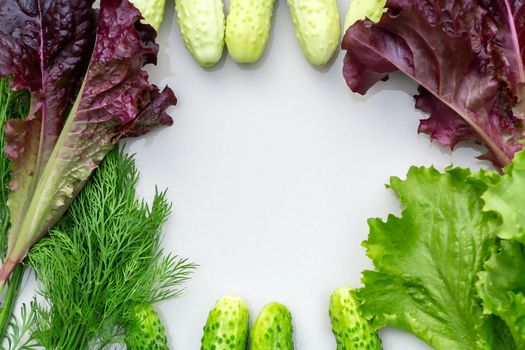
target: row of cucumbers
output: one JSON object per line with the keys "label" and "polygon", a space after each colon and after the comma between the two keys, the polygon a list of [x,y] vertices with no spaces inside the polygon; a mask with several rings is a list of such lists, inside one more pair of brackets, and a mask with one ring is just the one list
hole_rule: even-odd
{"label": "row of cucumbers", "polygon": [[[261,311],[255,321],[250,334],[249,333],[250,313],[246,304],[242,298],[234,296],[227,296],[218,301],[210,312],[204,329],[204,333],[201,342],[201,350],[271,350],[294,350],[292,316],[290,312],[284,305],[274,302],[266,305]],[[359,302],[355,290],[346,287],[337,289],[331,296],[329,313],[332,324],[332,329],[336,339],[338,350],[381,350],[381,342],[377,332],[373,331],[368,321],[361,314],[359,310]]]}
{"label": "row of cucumbers", "polygon": [[[231,57],[238,63],[254,63],[260,58],[266,47],[270,31],[275,0],[230,0],[229,15],[225,16],[223,0],[175,0],[175,4],[181,33],[186,46],[196,61],[203,67],[211,67],[221,59],[225,43]],[[305,56],[312,65],[322,66],[327,64],[337,49],[341,35],[339,10],[336,0],[287,0],[295,29],[298,41]],[[133,0],[134,4],[140,9],[146,20],[158,29],[162,20],[166,0]],[[356,10],[351,9],[345,23],[345,28],[355,21]],[[361,0],[354,0],[353,7],[357,7],[355,3],[365,2]],[[384,0],[365,0],[369,2],[386,1]]]}

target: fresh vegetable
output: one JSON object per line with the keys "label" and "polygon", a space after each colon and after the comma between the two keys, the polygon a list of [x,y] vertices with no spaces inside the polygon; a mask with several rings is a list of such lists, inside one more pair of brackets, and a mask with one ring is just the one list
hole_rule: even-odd
{"label": "fresh vegetable", "polygon": [[164,14],[165,4],[165,0],[130,0],[133,4],[141,13],[145,20],[145,22],[153,26],[154,29],[158,31],[162,22]]}
{"label": "fresh vegetable", "polygon": [[225,27],[224,5],[222,0],[175,0],[176,9],[181,33],[185,44],[188,49],[197,63],[204,67],[211,67],[221,59],[224,45]]}
{"label": "fresh vegetable", "polygon": [[432,168],[412,168],[404,181],[393,177],[390,184],[405,206],[401,217],[390,216],[386,222],[376,219],[370,220],[370,234],[365,246],[374,264],[374,270],[363,272],[364,287],[358,292],[362,303],[361,309],[366,317],[373,318],[374,329],[389,325],[403,328],[413,333],[437,349],[522,349],[525,345],[523,329],[525,290],[522,276],[525,270],[524,230],[522,224],[523,209],[521,195],[525,177],[525,150],[515,156],[513,163],[504,169],[504,174],[482,170],[476,173],[460,168],[449,168],[443,174]]}
{"label": "fresh vegetable", "polygon": [[289,310],[284,305],[274,302],[272,302],[263,307],[263,308],[256,319],[252,329],[250,347],[251,350],[294,350],[293,337],[293,333],[292,316]]}
{"label": "fresh vegetable", "polygon": [[[4,129],[5,123],[9,118],[17,120],[23,119],[28,114],[29,108],[29,95],[27,91],[23,90],[16,92],[9,89],[9,79],[0,79],[0,150],[3,150],[5,146],[5,138]],[[7,339],[8,345],[4,339],[9,328],[14,331],[12,324],[13,318],[13,313],[17,298],[20,291],[25,269],[25,267],[21,265],[14,269],[13,276],[7,285],[7,289],[0,310],[0,346],[3,345],[3,348],[14,349],[11,345],[14,342]],[[4,261],[7,251],[7,235],[9,228],[9,212],[7,208],[7,200],[9,193],[8,183],[10,182],[11,175],[10,162],[5,153],[0,151],[0,254],[0,258]]]}
{"label": "fresh vegetable", "polygon": [[435,0],[398,0],[386,2],[388,10],[376,24],[368,20],[355,22],[347,31],[342,44],[343,49],[347,51],[344,63],[344,76],[350,88],[355,92],[364,94],[379,81],[387,78],[389,73],[400,71],[419,83],[419,94],[416,98],[416,107],[431,115],[428,119],[421,121],[419,131],[426,133],[434,140],[452,148],[461,141],[472,141],[485,145],[488,150],[482,157],[490,160],[500,168],[510,163],[515,153],[523,147],[523,124],[521,120],[525,115],[522,90],[525,77],[523,62],[523,42],[525,38],[522,19],[525,8],[525,2],[456,0],[450,8],[450,2]]}
{"label": "fresh vegetable", "polygon": [[340,21],[338,5],[336,0],[288,0],[288,2],[297,38],[303,52],[308,61],[313,65],[322,66],[328,63],[334,54],[338,46],[340,38]]}
{"label": "fresh vegetable", "polygon": [[164,328],[157,312],[151,304],[144,304],[138,305],[133,309],[132,319],[126,330],[126,345],[128,350],[169,350],[168,343]]}
{"label": "fresh vegetable", "polygon": [[495,216],[483,212],[483,202],[481,196],[489,184],[497,180],[498,174],[484,171],[473,175],[469,170],[458,168],[449,168],[443,174],[432,168],[420,168],[412,167],[408,173],[406,180],[391,177],[390,186],[398,196],[404,208],[401,217],[390,215],[386,221],[379,219],[369,219],[370,233],[365,245],[368,255],[373,261],[374,269],[363,273],[364,288],[359,292],[362,313],[368,318],[373,318],[374,329],[386,326],[398,327],[413,333],[437,350],[462,349],[510,349],[505,344],[504,334],[497,331],[496,322],[492,317],[485,315],[475,286],[483,266],[496,242],[495,231],[497,223]]}
{"label": "fresh vegetable", "polygon": [[4,343],[2,349],[11,350],[41,350],[42,348],[38,342],[32,337],[32,333],[36,324],[35,314],[32,308],[28,308],[26,304],[21,304],[19,317],[13,317],[10,326],[10,330]]}
{"label": "fresh vegetable", "polygon": [[271,19],[273,12],[274,4],[274,0],[230,0],[230,6],[229,13],[227,18],[225,40],[230,55],[237,63],[253,63],[259,60],[266,46],[268,39],[271,26]]}
{"label": "fresh vegetable", "polygon": [[8,205],[11,215],[8,250],[0,275],[0,286],[4,285],[14,268],[24,257],[31,246],[44,236],[62,215],[102,159],[123,136],[141,135],[160,124],[171,124],[172,120],[164,111],[176,102],[173,92],[167,87],[161,93],[157,87],[148,83],[146,72],[141,68],[148,63],[155,63],[158,47],[153,40],[156,35],[151,26],[139,24],[140,14],[127,0],[101,0],[98,18],[92,0],[65,1],[49,0],[45,7],[29,6],[27,2],[0,1],[0,76],[12,76],[12,85],[14,89],[28,88],[31,93],[31,107],[29,116],[23,120],[9,120],[6,125],[6,152],[11,161],[12,175]]}
{"label": "fresh vegetable", "polygon": [[[116,148],[109,153],[65,214],[46,237],[31,250],[28,258],[30,266],[35,270],[40,298],[33,308],[36,319],[35,339],[47,349],[98,349],[121,340],[127,329],[133,338],[139,322],[151,321],[151,312],[137,310],[137,305],[148,305],[175,297],[180,293],[179,286],[189,278],[194,266],[183,259],[163,254],[161,247],[161,227],[170,214],[170,205],[166,200],[164,192],[156,194],[150,207],[137,197],[136,190],[138,175],[133,159]],[[151,327],[155,323],[149,323],[150,336],[160,336],[158,327]]]}
{"label": "fresh vegetable", "polygon": [[347,287],[337,288],[332,295],[330,301],[329,313],[332,325],[332,330],[336,340],[337,346],[337,350],[359,350],[363,349],[372,350],[382,350],[381,341],[376,331],[372,329],[370,321],[363,316],[360,310],[360,302],[357,294],[357,290]]}
{"label": "fresh vegetable", "polygon": [[525,153],[521,152],[516,155],[514,162],[505,169],[505,174],[497,183],[490,185],[488,190],[482,195],[485,203],[484,210],[490,213],[495,213],[501,221],[496,233],[502,240],[498,246],[494,247],[492,255],[485,265],[485,271],[481,272],[478,284],[479,293],[483,300],[484,313],[495,315],[501,318],[509,328],[517,348],[521,349],[525,347],[525,285],[523,279],[525,271],[525,229],[523,225],[523,200],[521,196],[525,188]]}
{"label": "fresh vegetable", "polygon": [[344,29],[346,30],[352,25],[359,20],[368,19],[375,22],[378,22],[385,11],[386,0],[352,0],[350,3],[349,9],[345,18]]}
{"label": "fresh vegetable", "polygon": [[247,306],[242,298],[234,296],[226,296],[218,301],[209,313],[201,342],[201,350],[246,350],[248,341],[249,323],[250,314]]}

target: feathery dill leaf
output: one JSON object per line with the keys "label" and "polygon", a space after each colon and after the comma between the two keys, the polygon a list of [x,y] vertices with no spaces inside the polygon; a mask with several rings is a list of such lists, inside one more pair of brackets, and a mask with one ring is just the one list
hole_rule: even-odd
{"label": "feathery dill leaf", "polygon": [[11,330],[6,339],[7,345],[9,350],[36,350],[41,349],[32,337],[32,330],[34,329],[36,320],[34,311],[30,306],[29,311],[26,304],[22,304],[20,311],[20,317],[13,317],[13,318],[10,324]]}
{"label": "feathery dill leaf", "polygon": [[63,217],[51,231],[49,237],[44,239],[32,249],[29,255],[29,263],[36,272],[41,300],[35,306],[37,325],[34,335],[45,348],[59,350],[102,349],[110,344],[121,341],[126,325],[132,318],[131,312],[137,304],[152,303],[176,297],[180,292],[180,285],[188,279],[194,268],[188,261],[169,254],[165,255],[160,246],[162,236],[161,227],[172,211],[164,192],[157,192],[150,207],[137,197],[136,188],[138,174],[133,158],[124,154],[121,149],[114,149],[106,158]]}

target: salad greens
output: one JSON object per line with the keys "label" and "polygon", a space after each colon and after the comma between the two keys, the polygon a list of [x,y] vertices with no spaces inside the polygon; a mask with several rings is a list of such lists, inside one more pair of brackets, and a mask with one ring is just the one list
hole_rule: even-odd
{"label": "salad greens", "polygon": [[35,271],[38,284],[38,301],[34,306],[36,322],[35,339],[47,349],[101,349],[108,344],[123,342],[127,329],[135,330],[137,319],[136,310],[139,305],[151,304],[176,297],[180,292],[179,286],[189,278],[194,266],[185,259],[163,254],[161,247],[161,227],[170,214],[170,204],[166,201],[165,193],[157,192],[150,207],[137,197],[136,188],[138,173],[133,159],[117,149],[109,153],[95,173],[65,214],[46,237],[31,250],[28,259],[29,264]]}
{"label": "salad greens", "polygon": [[[483,170],[475,174],[466,169],[450,168],[442,173],[432,168],[411,168],[405,180],[392,178],[390,187],[394,190],[405,208],[401,217],[389,216],[388,220],[371,219],[369,239],[364,243],[368,255],[373,261],[374,269],[363,273],[364,288],[358,293],[362,301],[361,308],[375,328],[391,325],[408,330],[437,349],[525,349],[525,222],[522,196],[525,185],[525,152],[519,152],[525,142],[523,124],[525,113],[524,85],[525,79],[525,21],[525,2],[505,0],[461,0],[457,1],[427,0],[389,0],[384,3],[371,1],[367,10],[358,2],[353,2],[348,17],[352,21],[365,15],[372,18],[357,21],[347,30],[342,46],[347,52],[344,63],[344,76],[352,91],[364,94],[379,81],[387,79],[390,73],[400,71],[420,84],[415,106],[431,116],[421,121],[419,130],[445,146],[453,147],[464,140],[484,144],[488,150],[481,158],[490,160],[503,174]],[[381,16],[375,17],[383,4],[387,7]]]}
{"label": "salad greens", "polygon": [[404,207],[401,217],[390,215],[386,221],[379,219],[369,219],[370,233],[364,245],[375,269],[363,272],[364,287],[358,292],[362,302],[361,310],[372,322],[375,329],[387,326],[395,326],[410,331],[436,349],[521,349],[525,347],[525,256],[522,196],[525,173],[525,150],[517,154],[512,164],[505,168],[503,174],[482,170],[476,173],[460,168],[448,168],[444,173],[432,168],[411,168],[405,181],[393,176],[390,185]]}
{"label": "salad greens", "polygon": [[491,258],[486,262],[484,271],[480,275],[480,280],[478,284],[479,292],[482,298],[485,313],[496,315],[505,321],[509,328],[517,347],[521,349],[525,347],[525,282],[523,278],[525,271],[525,229],[523,225],[523,208],[521,204],[525,178],[525,152],[520,152],[513,163],[505,169],[505,175],[496,183],[491,185],[483,195],[483,199],[485,203],[484,210],[497,214],[501,222],[496,232],[497,236],[502,239],[499,245],[494,248]]}
{"label": "salad greens", "polygon": [[164,111],[176,102],[173,92],[167,87],[161,93],[157,87],[149,83],[147,74],[142,67],[146,64],[156,62],[158,47],[154,42],[156,33],[151,26],[140,24],[141,14],[126,0],[101,0],[99,12],[93,8],[93,0],[60,1],[50,0],[40,7],[35,1],[0,1],[0,76],[12,76],[12,87],[16,90],[27,88],[31,93],[31,105],[29,116],[22,120],[9,120],[6,125],[6,152],[11,162],[12,174],[8,204],[11,215],[8,249],[0,275],[0,288],[8,280],[14,268],[25,256],[31,246],[44,236],[63,214],[98,164],[122,136],[140,136],[159,124],[171,124],[172,120]]}
{"label": "salad greens", "polygon": [[[29,108],[29,94],[24,90],[16,92],[9,89],[9,79],[0,79],[0,150],[4,148],[5,144],[4,125],[8,118],[20,120],[27,115]],[[8,184],[10,180],[11,173],[9,160],[4,152],[0,152],[0,258],[4,260],[7,250],[7,234],[9,227],[9,212],[6,205],[9,192]],[[19,293],[24,275],[25,267],[20,264],[14,271],[11,279],[8,284],[6,293],[0,309],[0,345],[2,344],[7,332],[10,327],[13,332],[12,316],[17,297]],[[11,341],[8,343],[15,343],[15,341]]]}
{"label": "salad greens", "polygon": [[490,181],[492,175],[483,172],[476,176],[466,169],[452,168],[442,173],[433,168],[412,168],[404,181],[393,176],[389,185],[399,197],[404,209],[401,217],[389,216],[386,222],[379,219],[369,219],[370,232],[368,240],[364,244],[375,267],[374,271],[365,271],[363,275],[364,287],[359,295],[363,301],[363,311],[370,316],[375,316],[374,325],[380,327],[391,325],[410,331],[437,349],[495,349],[497,340],[492,319],[484,315],[475,284],[495,241],[493,216],[483,214],[481,195],[487,186],[484,180]]}
{"label": "salad greens", "polygon": [[386,4],[387,10],[377,23],[367,20],[359,20],[347,30],[342,46],[347,52],[344,62],[343,74],[350,88],[355,92],[364,94],[379,81],[387,79],[389,74],[399,71],[416,81],[419,85],[419,93],[416,97],[416,107],[430,115],[428,119],[421,121],[419,129],[441,144],[452,148],[460,142],[468,140],[485,145],[488,150],[482,157],[491,161],[499,168],[509,165],[515,153],[521,149],[524,141],[522,120],[525,116],[525,105],[523,97],[523,84],[525,77],[523,61],[525,34],[523,20],[525,5],[524,1],[494,0],[462,0],[454,1],[432,0],[389,0]]}

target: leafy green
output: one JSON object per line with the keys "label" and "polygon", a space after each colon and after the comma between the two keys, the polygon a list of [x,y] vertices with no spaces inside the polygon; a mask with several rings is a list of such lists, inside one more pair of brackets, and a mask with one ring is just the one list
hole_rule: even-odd
{"label": "leafy green", "polygon": [[505,173],[498,182],[490,185],[482,197],[485,202],[484,211],[496,213],[501,221],[496,234],[502,239],[499,245],[494,247],[492,255],[485,265],[485,271],[481,272],[478,287],[479,293],[483,300],[483,306],[486,314],[492,314],[501,318],[509,328],[516,345],[520,349],[525,348],[525,246],[521,243],[525,243],[525,210],[523,206],[523,194],[525,190],[525,152],[520,152],[516,156],[512,164],[504,169]]}
{"label": "leafy green", "polygon": [[485,202],[484,210],[497,213],[501,220],[501,224],[498,229],[497,234],[499,238],[517,240],[525,244],[525,200],[523,194],[525,190],[525,152],[520,152],[516,154],[514,161],[509,166],[504,169],[505,175],[501,177],[500,181],[494,184],[484,193],[482,197]]}
{"label": "leafy green", "polygon": [[[8,185],[11,179],[11,164],[7,156],[3,151],[6,142],[4,130],[7,119],[19,120],[25,117],[28,113],[30,104],[29,94],[26,90],[14,91],[10,89],[10,79],[4,78],[0,80],[0,258],[4,260],[7,250],[7,234],[9,227],[9,211],[7,207],[7,200],[9,193],[9,189]],[[18,328],[16,321],[13,317],[13,313],[24,275],[25,267],[21,265],[15,268],[12,277],[7,286],[7,290],[0,309],[0,344],[7,346],[9,350],[22,349],[29,349],[19,342],[12,341],[14,336],[16,338]],[[8,331],[7,338],[3,339]]]}
{"label": "leafy green", "polygon": [[6,141],[4,130],[5,123],[9,119],[22,119],[27,115],[30,105],[29,94],[25,89],[17,92],[11,90],[9,86],[10,80],[5,78],[0,80],[0,170],[0,258],[4,260],[7,249],[7,233],[9,226],[9,212],[6,204],[9,193],[9,189],[8,185],[11,179],[11,165],[7,155],[3,151]]}
{"label": "leafy green", "polygon": [[39,287],[39,293],[43,299],[35,305],[37,324],[35,338],[48,349],[100,349],[113,342],[122,341],[124,330],[134,319],[133,311],[137,304],[150,304],[175,297],[180,293],[179,285],[188,279],[194,267],[184,259],[169,255],[163,255],[160,245],[161,237],[161,227],[170,213],[171,205],[166,201],[165,193],[156,193],[151,207],[137,197],[135,188],[138,180],[138,174],[133,159],[119,150],[111,151],[94,175],[50,234],[30,251],[29,263],[35,269]]}
{"label": "leafy green", "polygon": [[525,256],[524,247],[521,243],[508,241],[500,241],[500,248],[496,250],[489,260],[485,263],[485,271],[480,273],[478,286],[480,295],[483,300],[484,313],[498,315],[508,326],[515,343],[518,349],[525,349],[525,281],[523,277],[525,274]]}
{"label": "leafy green", "polygon": [[494,232],[497,222],[494,216],[483,212],[483,202],[481,196],[487,185],[495,180],[495,174],[482,172],[474,177],[468,169],[452,168],[442,173],[433,168],[413,168],[409,172],[406,180],[391,178],[391,186],[405,207],[401,217],[390,215],[386,222],[379,219],[369,219],[370,232],[368,241],[364,242],[369,257],[373,260],[374,270],[364,272],[363,281],[365,285],[361,292],[363,310],[368,317],[374,317],[373,324],[377,328],[389,325],[402,328],[413,333],[436,349],[502,349],[513,348],[499,341],[493,318],[483,314],[480,298],[476,292],[477,277],[495,242]]}

